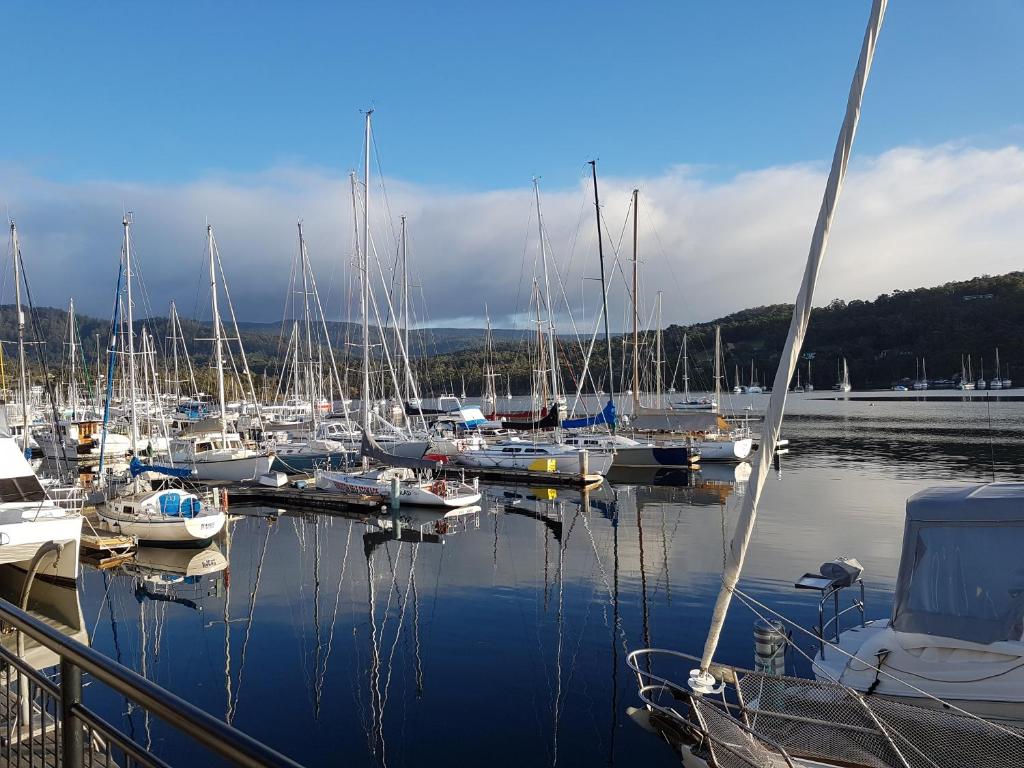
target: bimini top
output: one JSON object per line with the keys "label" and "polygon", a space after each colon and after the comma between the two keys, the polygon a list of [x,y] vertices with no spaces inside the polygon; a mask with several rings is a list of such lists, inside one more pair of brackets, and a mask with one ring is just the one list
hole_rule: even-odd
{"label": "bimini top", "polygon": [[906,510],[906,521],[965,522],[991,522],[1024,521],[1024,482],[997,482],[993,483],[931,488],[917,493],[908,500]]}
{"label": "bimini top", "polygon": [[984,644],[1002,641],[1024,642],[1024,511],[1024,483],[993,483],[989,484],[930,489],[917,494],[908,501],[903,546],[891,624],[896,631],[931,635]]}

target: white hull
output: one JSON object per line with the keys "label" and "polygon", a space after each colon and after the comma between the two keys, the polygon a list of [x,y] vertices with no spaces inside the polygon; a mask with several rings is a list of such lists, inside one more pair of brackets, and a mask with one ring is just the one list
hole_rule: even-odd
{"label": "white hull", "polygon": [[[463,466],[481,469],[510,469],[573,475],[579,475],[583,471],[579,451],[572,451],[551,455],[533,455],[529,454],[505,455],[493,448],[479,451],[467,451],[454,457],[454,463]],[[615,454],[593,452],[588,454],[588,473],[605,475],[610,470],[615,459]]]}
{"label": "white hull", "polygon": [[[470,486],[464,485],[456,481],[449,482],[441,479],[429,482],[405,481],[400,483],[399,503],[421,506],[456,508],[474,505],[480,500],[481,494]],[[364,474],[327,471],[317,471],[316,476],[316,485],[318,489],[342,493],[355,493],[377,497],[386,502],[392,499],[391,483],[389,479],[379,477],[377,472]]]}
{"label": "white hull", "polygon": [[181,462],[186,466],[191,467],[194,471],[190,479],[205,480],[239,481],[252,481],[269,471],[274,459],[273,455],[257,455],[247,457],[216,460],[200,460],[192,462]]}
{"label": "white hull", "polygon": [[112,514],[100,506],[97,510],[98,516],[110,531],[123,535],[136,537],[139,541],[166,544],[184,544],[205,542],[218,534],[225,524],[226,517],[223,512],[205,513],[193,518],[186,519],[146,520],[129,520]]}
{"label": "white hull", "polygon": [[751,438],[711,440],[698,441],[696,445],[700,452],[700,461],[740,461],[748,458],[752,450],[753,443]]}
{"label": "white hull", "polygon": [[0,523],[0,564],[11,564],[23,571],[28,571],[32,559],[42,545],[51,541],[64,546],[59,555],[44,558],[38,575],[54,579],[72,581],[78,578],[79,556],[82,522],[81,515],[68,515],[59,517],[31,519]]}

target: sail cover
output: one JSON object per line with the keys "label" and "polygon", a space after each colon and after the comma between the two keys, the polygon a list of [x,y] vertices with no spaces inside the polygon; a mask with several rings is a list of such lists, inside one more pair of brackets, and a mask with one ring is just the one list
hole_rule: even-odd
{"label": "sail cover", "polygon": [[189,478],[193,473],[194,469],[186,467],[169,467],[145,464],[136,457],[130,462],[129,469],[132,478],[146,472],[154,472],[168,476],[178,478]]}
{"label": "sail cover", "polygon": [[392,467],[402,467],[412,469],[438,470],[442,467],[440,462],[431,460],[409,457],[404,457],[389,453],[382,448],[373,437],[364,431],[361,446],[361,455]]}
{"label": "sail cover", "polygon": [[502,419],[501,424],[503,428],[524,431],[551,429],[559,427],[559,414],[557,404],[547,410],[547,412],[541,419],[534,421],[510,421]]}
{"label": "sail cover", "polygon": [[616,421],[616,408],[612,400],[609,400],[604,407],[601,412],[595,415],[581,418],[562,421],[562,427],[569,429],[582,428],[602,424],[606,424],[614,428]]}

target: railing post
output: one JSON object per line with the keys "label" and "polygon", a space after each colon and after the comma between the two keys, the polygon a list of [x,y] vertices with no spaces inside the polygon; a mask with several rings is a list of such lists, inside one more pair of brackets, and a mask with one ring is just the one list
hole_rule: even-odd
{"label": "railing post", "polygon": [[75,707],[82,704],[81,669],[66,659],[62,659],[60,664],[61,680],[61,700],[62,766],[69,768],[82,768],[83,764],[84,742],[83,725],[74,712]]}

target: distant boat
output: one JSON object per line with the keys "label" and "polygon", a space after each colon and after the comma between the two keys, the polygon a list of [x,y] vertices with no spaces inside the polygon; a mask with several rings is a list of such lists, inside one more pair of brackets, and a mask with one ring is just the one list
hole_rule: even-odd
{"label": "distant boat", "polygon": [[797,372],[797,380],[795,385],[792,390],[793,393],[804,393],[805,390],[800,381],[800,373],[798,367]]}
{"label": "distant boat", "polygon": [[917,361],[917,375],[912,385],[912,390],[919,391],[927,390],[929,385],[927,380],[926,365],[924,358]]}
{"label": "distant boat", "polygon": [[892,391],[905,392],[909,390],[905,385],[897,384],[892,387]]}
{"label": "distant boat", "polygon": [[993,390],[997,389],[1001,389],[1007,386],[1001,376],[1000,368],[999,351],[996,347],[995,354],[996,361],[995,366],[996,368],[995,377],[989,381],[989,389]]}
{"label": "distant boat", "polygon": [[842,357],[841,368],[841,373],[840,380],[832,386],[833,391],[842,392],[850,392],[852,389],[849,379],[849,373],[846,359]]}

